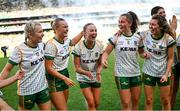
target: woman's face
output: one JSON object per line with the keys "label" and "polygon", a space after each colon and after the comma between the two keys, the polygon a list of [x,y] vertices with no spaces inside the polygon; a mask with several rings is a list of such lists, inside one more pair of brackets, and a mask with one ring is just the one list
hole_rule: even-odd
{"label": "woman's face", "polygon": [[96,41],[95,40],[97,36],[97,29],[95,25],[88,25],[84,33],[85,34],[85,38],[88,40],[92,41]]}
{"label": "woman's face", "polygon": [[131,24],[131,22],[130,24],[126,16],[120,16],[118,23],[119,29],[123,32],[127,32],[125,31],[130,30]]}
{"label": "woman's face", "polygon": [[160,27],[158,23],[158,20],[154,19],[151,19],[150,23],[149,24],[149,28],[151,32],[152,35],[159,35],[161,32]]}
{"label": "woman's face", "polygon": [[166,14],[164,9],[162,8],[158,10],[157,15],[162,15],[160,16],[166,17]]}
{"label": "woman's face", "polygon": [[68,36],[68,25],[66,21],[59,21],[57,24],[57,26],[55,30],[55,33],[57,37],[61,37],[64,38]]}
{"label": "woman's face", "polygon": [[36,25],[35,28],[34,32],[30,33],[29,40],[35,44],[42,42],[42,39],[44,35],[43,32],[42,26],[40,25]]}

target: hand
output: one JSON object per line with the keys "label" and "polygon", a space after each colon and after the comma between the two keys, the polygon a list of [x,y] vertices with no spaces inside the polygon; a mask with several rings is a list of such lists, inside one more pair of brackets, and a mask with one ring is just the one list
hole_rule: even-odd
{"label": "hand", "polygon": [[107,68],[108,67],[108,63],[107,60],[102,60],[101,63],[103,67],[103,68]]}
{"label": "hand", "polygon": [[86,74],[85,75],[87,76],[91,79],[93,79],[93,75],[91,71],[86,71]]}
{"label": "hand", "polygon": [[97,73],[97,79],[100,83],[101,81],[101,73]]}
{"label": "hand", "polygon": [[64,80],[65,83],[70,87],[74,86],[75,84],[75,82],[69,78],[67,76]]}
{"label": "hand", "polygon": [[169,20],[170,27],[171,27],[173,31],[176,31],[177,27],[177,19],[175,15],[173,15],[172,20]]}
{"label": "hand", "polygon": [[118,30],[114,35],[114,36],[118,36],[117,37],[121,35],[122,34],[121,30]]}
{"label": "hand", "polygon": [[161,83],[166,82],[167,82],[167,78],[169,78],[165,75],[163,75],[160,80]]}
{"label": "hand", "polygon": [[15,75],[15,77],[19,80],[23,78],[25,74],[24,71],[20,70],[18,70]]}
{"label": "hand", "polygon": [[142,54],[139,55],[143,58],[148,59],[149,59],[151,55],[149,54],[151,53],[145,52]]}

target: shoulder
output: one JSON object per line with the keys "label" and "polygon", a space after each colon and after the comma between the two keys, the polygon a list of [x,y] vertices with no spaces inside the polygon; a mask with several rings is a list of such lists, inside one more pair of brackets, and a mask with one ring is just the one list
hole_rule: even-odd
{"label": "shoulder", "polygon": [[134,33],[133,36],[133,37],[137,38],[141,38],[139,34],[138,33]]}
{"label": "shoulder", "polygon": [[67,36],[65,39],[64,37],[64,41],[65,43],[68,42],[68,43],[71,42],[71,38],[70,40]]}
{"label": "shoulder", "polygon": [[50,44],[54,42],[54,39],[52,38],[46,42],[46,44]]}
{"label": "shoulder", "polygon": [[75,46],[75,47],[79,47],[84,45],[84,41],[82,40],[80,40]]}
{"label": "shoulder", "polygon": [[98,40],[96,40],[96,42],[97,46],[98,46],[102,47],[103,45],[102,41]]}

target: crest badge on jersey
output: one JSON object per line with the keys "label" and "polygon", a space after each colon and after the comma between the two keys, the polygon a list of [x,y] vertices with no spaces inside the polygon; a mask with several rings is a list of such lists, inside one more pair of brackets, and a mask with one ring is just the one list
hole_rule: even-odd
{"label": "crest badge on jersey", "polygon": [[130,40],[127,40],[127,44],[130,45]]}
{"label": "crest badge on jersey", "polygon": [[86,58],[86,54],[82,54],[82,58]]}
{"label": "crest badge on jersey", "polygon": [[95,57],[98,57],[98,52],[96,52],[95,55]]}
{"label": "crest badge on jersey", "polygon": [[138,42],[136,40],[135,42],[134,40],[134,44],[136,47]]}

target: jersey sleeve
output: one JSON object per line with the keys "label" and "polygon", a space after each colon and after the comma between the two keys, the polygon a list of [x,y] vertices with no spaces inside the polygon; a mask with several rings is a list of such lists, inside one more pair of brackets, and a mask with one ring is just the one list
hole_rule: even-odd
{"label": "jersey sleeve", "polygon": [[139,44],[138,45],[138,48],[143,48],[144,47],[143,43],[143,39],[140,35],[140,33],[138,33],[134,35],[138,40],[137,41],[139,43],[136,43],[136,40],[135,42],[134,40],[135,43],[134,44]]}
{"label": "jersey sleeve", "polygon": [[167,40],[167,46],[168,48],[171,47],[177,43],[175,41],[170,35]]}
{"label": "jersey sleeve", "polygon": [[21,49],[17,47],[15,47],[12,52],[9,58],[9,61],[8,62],[13,65],[17,65],[21,62],[22,58]]}
{"label": "jersey sleeve", "polygon": [[109,43],[113,45],[114,46],[115,46],[118,38],[117,36],[113,36],[108,39]]}
{"label": "jersey sleeve", "polygon": [[176,40],[177,49],[178,48],[180,48],[180,35],[179,35]]}
{"label": "jersey sleeve", "polygon": [[79,45],[81,44],[79,44],[75,46],[73,51],[72,52],[73,55],[76,56],[80,57],[81,52],[80,51],[80,46]]}
{"label": "jersey sleeve", "polygon": [[144,40],[148,34],[148,31],[143,31],[138,33],[142,40]]}
{"label": "jersey sleeve", "polygon": [[57,53],[57,48],[55,44],[51,42],[48,42],[45,47],[45,58],[49,60],[53,60],[55,57]]}

